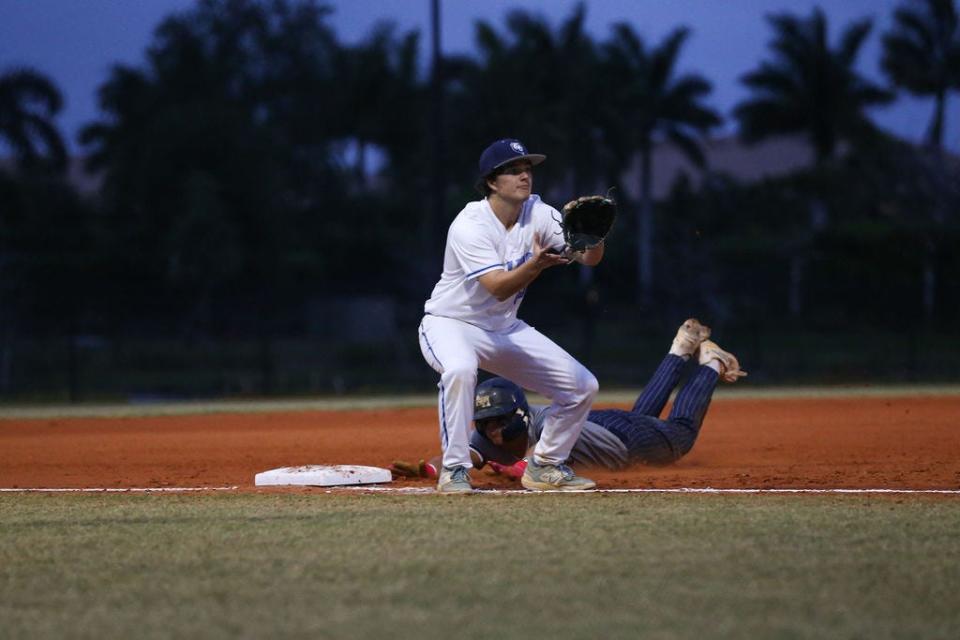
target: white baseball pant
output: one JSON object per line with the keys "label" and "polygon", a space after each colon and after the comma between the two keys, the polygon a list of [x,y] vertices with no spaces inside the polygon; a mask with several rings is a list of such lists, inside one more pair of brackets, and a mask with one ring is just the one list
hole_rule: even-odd
{"label": "white baseball pant", "polygon": [[468,446],[478,368],[509,379],[524,388],[538,393],[553,401],[533,454],[539,464],[559,464],[567,459],[580,433],[598,389],[598,382],[593,374],[564,350],[534,328],[519,320],[508,331],[492,332],[459,320],[426,314],[419,328],[419,340],[422,353],[428,364],[440,374],[438,401],[441,446],[443,451],[443,465],[449,467],[461,466],[472,467]]}

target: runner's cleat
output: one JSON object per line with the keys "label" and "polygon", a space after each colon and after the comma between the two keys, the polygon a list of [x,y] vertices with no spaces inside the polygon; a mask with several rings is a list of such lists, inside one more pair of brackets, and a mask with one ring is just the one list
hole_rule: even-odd
{"label": "runner's cleat", "polygon": [[720,365],[720,378],[724,381],[730,383],[734,383],[741,377],[747,376],[747,372],[741,370],[737,358],[732,354],[723,350],[715,343],[709,340],[705,340],[700,346],[699,364],[705,365],[713,360],[717,360]]}
{"label": "runner's cleat", "polygon": [[694,354],[702,342],[708,339],[711,333],[710,328],[701,324],[696,318],[689,318],[679,328],[671,346],[670,353],[679,356],[690,356]]}

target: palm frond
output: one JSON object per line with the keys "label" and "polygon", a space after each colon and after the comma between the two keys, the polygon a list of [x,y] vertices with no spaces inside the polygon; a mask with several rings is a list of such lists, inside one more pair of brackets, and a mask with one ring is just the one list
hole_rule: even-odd
{"label": "palm frond", "polygon": [[810,28],[802,20],[792,14],[773,14],[767,18],[777,35],[770,41],[769,46],[786,64],[795,65],[808,58],[811,51],[815,49],[814,40],[808,32]]}
{"label": "palm frond", "polygon": [[44,159],[50,163],[53,167],[59,170],[65,168],[67,160],[67,152],[62,138],[58,130],[47,118],[29,114],[24,120],[23,125],[28,138],[33,141],[38,141],[45,147]]}
{"label": "palm frond", "polygon": [[674,99],[692,102],[709,94],[712,90],[712,85],[707,79],[699,75],[693,74],[687,74],[678,78],[671,84],[669,89],[666,93]]}
{"label": "palm frond", "polygon": [[63,103],[62,95],[57,87],[45,76],[38,72],[28,68],[19,68],[3,74],[0,78],[0,95],[3,95],[5,100],[13,100],[20,104],[33,105],[51,116],[56,115],[62,109]]}
{"label": "palm frond", "polygon": [[901,8],[895,12],[894,21],[896,25],[895,33],[906,39],[916,42],[922,49],[931,50],[936,46],[935,37],[935,25],[931,25],[927,17],[911,9]]}
{"label": "palm frond", "polygon": [[624,60],[636,68],[644,68],[649,65],[647,52],[643,41],[636,33],[629,23],[622,22],[613,25],[613,37],[611,43],[615,50],[620,53]]}
{"label": "palm frond", "polygon": [[898,8],[894,13],[894,27],[884,35],[881,67],[893,82],[917,95],[940,95],[953,83],[960,85],[960,32],[953,0],[927,0]]}
{"label": "palm frond", "polygon": [[682,27],[676,29],[666,36],[663,42],[651,52],[650,74],[652,86],[662,86],[668,83],[678,58],[680,50],[689,35],[689,29]]}
{"label": "palm frond", "polygon": [[525,51],[539,55],[550,55],[556,48],[551,28],[545,19],[522,10],[517,9],[510,12],[507,17],[507,23],[508,29],[514,38],[514,48],[520,51]]}
{"label": "palm frond", "polygon": [[757,70],[744,74],[741,78],[741,82],[752,89],[769,96],[796,96],[801,89],[799,80],[791,68],[764,61]]}
{"label": "palm frond", "polygon": [[665,132],[668,140],[682,152],[693,164],[699,168],[704,168],[706,165],[706,158],[704,154],[702,146],[698,140],[681,129],[676,127],[668,127]]}
{"label": "palm frond", "polygon": [[560,26],[558,39],[562,47],[567,49],[578,47],[585,42],[585,32],[584,28],[586,19],[586,10],[584,2],[582,0],[576,4],[572,13]]}
{"label": "palm frond", "polygon": [[845,66],[853,66],[860,49],[863,43],[870,33],[872,29],[872,20],[865,19],[854,23],[847,27],[842,34],[838,52],[839,59]]}
{"label": "palm frond", "polygon": [[501,58],[506,48],[506,46],[503,40],[491,24],[482,20],[478,20],[475,24],[475,43],[484,60],[488,62],[492,60]]}

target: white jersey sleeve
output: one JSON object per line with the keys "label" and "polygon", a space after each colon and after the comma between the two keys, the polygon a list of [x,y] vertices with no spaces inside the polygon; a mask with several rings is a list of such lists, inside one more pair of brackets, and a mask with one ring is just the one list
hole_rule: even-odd
{"label": "white jersey sleeve", "polygon": [[[448,234],[444,270],[449,266],[450,270],[460,275],[466,280],[472,280],[492,271],[505,269],[503,253],[498,249],[502,239],[492,224],[484,224],[482,211],[457,218],[450,228]],[[453,263],[448,265],[448,260]]]}

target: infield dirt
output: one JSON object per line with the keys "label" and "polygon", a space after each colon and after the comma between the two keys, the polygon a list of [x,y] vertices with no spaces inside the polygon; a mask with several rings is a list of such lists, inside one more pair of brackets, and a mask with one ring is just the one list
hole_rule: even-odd
{"label": "infield dirt", "polygon": [[[435,408],[384,409],[102,418],[0,419],[0,488],[113,488],[235,485],[248,491],[277,491],[254,488],[254,474],[271,468],[309,464],[361,464],[386,467],[395,459],[417,460],[434,456],[439,448]],[[638,467],[617,472],[595,469],[585,472],[603,488],[789,488],[960,489],[960,396],[934,396],[763,399],[715,398],[693,451],[677,463],[667,467]],[[483,471],[472,472],[477,487],[515,487],[510,481]],[[395,481],[399,486],[431,486],[431,480]]]}

